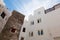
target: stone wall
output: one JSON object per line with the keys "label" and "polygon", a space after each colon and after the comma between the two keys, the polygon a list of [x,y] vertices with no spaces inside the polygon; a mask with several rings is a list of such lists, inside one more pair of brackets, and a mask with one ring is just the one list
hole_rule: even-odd
{"label": "stone wall", "polygon": [[13,10],[12,15],[8,20],[2,31],[0,35],[0,40],[18,40],[20,31],[23,23],[24,19],[25,16],[20,13],[16,11],[14,11]]}

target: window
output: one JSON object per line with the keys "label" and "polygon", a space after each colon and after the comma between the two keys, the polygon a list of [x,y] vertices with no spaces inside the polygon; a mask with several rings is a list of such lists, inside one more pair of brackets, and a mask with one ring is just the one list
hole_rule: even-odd
{"label": "window", "polygon": [[14,27],[13,29],[12,27],[11,32],[15,33],[16,29]]}
{"label": "window", "polygon": [[41,21],[41,19],[38,19],[37,22],[40,23]]}
{"label": "window", "polygon": [[32,26],[34,23],[34,21],[32,21],[31,24]]}
{"label": "window", "polygon": [[29,31],[29,37],[31,35]]}
{"label": "window", "polygon": [[41,30],[41,35],[43,35],[43,30]]}
{"label": "window", "polygon": [[40,12],[39,10],[38,14],[42,13]]}
{"label": "window", "polygon": [[41,34],[39,30],[38,31],[38,35],[40,35]]}
{"label": "window", "polygon": [[25,30],[27,29],[23,28],[23,32],[25,32]]}
{"label": "window", "polygon": [[3,12],[2,11],[1,17],[4,18],[5,17],[5,13]]}
{"label": "window", "polygon": [[39,24],[39,19],[38,22]]}
{"label": "window", "polygon": [[43,30],[39,31],[38,29],[38,35],[43,35]]}
{"label": "window", "polygon": [[21,40],[24,40],[23,36],[22,38],[21,36]]}
{"label": "window", "polygon": [[33,36],[33,32],[31,32],[31,36]]}
{"label": "window", "polygon": [[29,32],[29,36],[32,37],[33,36],[33,32]]}

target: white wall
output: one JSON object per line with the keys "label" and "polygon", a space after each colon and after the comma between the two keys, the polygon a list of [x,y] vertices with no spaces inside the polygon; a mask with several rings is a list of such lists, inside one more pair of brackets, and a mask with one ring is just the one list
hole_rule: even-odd
{"label": "white wall", "polygon": [[[43,18],[44,21],[43,22],[45,23],[43,24],[43,25],[48,27],[49,31],[50,31],[53,37],[60,37],[60,8],[57,9],[51,12],[47,13]],[[45,24],[45,25],[44,24]]]}
{"label": "white wall", "polygon": [[[8,19],[11,15],[11,12],[5,7],[3,7],[2,11],[0,13],[0,32],[1,32],[5,25]],[[3,12],[7,15],[5,15],[4,20],[1,16],[2,12]],[[0,8],[1,8],[1,7],[0,6]]]}
{"label": "white wall", "polygon": [[[19,40],[22,38],[20,37],[24,37],[24,40],[53,40],[52,36],[51,36],[47,26],[45,23],[46,21],[45,20],[45,16],[46,14],[44,12],[44,8],[39,8],[41,9],[38,9],[34,11],[34,15],[30,15],[28,21],[25,21],[22,27],[22,31],[21,29]],[[38,35],[38,30],[42,31],[40,30],[43,29],[43,33],[45,34],[42,35]],[[33,37],[31,37],[29,36],[29,32],[33,32]],[[26,28],[26,32],[22,32],[23,28],[24,26]],[[40,19],[41,17],[41,23],[37,23],[37,20]],[[34,25],[31,25],[31,22],[34,21]]]}
{"label": "white wall", "polygon": [[[24,40],[54,40],[54,38],[59,37],[60,37],[60,8],[59,8],[47,13],[46,15],[44,12],[44,8],[39,8],[41,9],[38,9],[34,11],[34,15],[30,15],[28,21],[25,21],[22,27],[22,29],[20,35],[19,40],[22,38],[20,37],[24,37]],[[38,30],[40,30],[43,29],[44,34],[39,36],[38,34]],[[33,37],[29,37],[29,32],[33,32]],[[24,26],[26,28],[26,32],[22,32],[23,28]],[[37,20],[40,19],[41,17],[41,22],[39,23],[37,23]],[[34,21],[34,25],[31,25],[31,22]],[[40,14],[39,15],[39,13],[40,13]]]}

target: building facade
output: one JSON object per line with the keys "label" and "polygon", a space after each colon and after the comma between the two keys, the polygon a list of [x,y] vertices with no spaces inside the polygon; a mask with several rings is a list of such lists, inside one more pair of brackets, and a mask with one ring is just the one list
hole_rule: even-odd
{"label": "building facade", "polygon": [[26,17],[24,15],[14,10],[15,11],[11,12],[7,9],[9,8],[6,8],[5,3],[4,4],[3,0],[0,0],[0,40],[18,40],[21,28],[24,21],[24,17]]}
{"label": "building facade", "polygon": [[11,15],[11,13],[6,7],[4,2],[2,1],[4,0],[0,0],[0,34],[5,25],[8,19]]}
{"label": "building facade", "polygon": [[46,10],[42,7],[34,11],[34,14],[29,16],[28,20],[29,21],[25,20],[20,33],[19,40],[60,40],[60,4],[58,4],[54,6],[53,7]]}
{"label": "building facade", "polygon": [[12,13],[12,14],[9,18],[2,31],[0,35],[0,40],[18,40],[20,31],[23,23],[24,21],[24,17],[26,17],[22,14],[14,10]]}

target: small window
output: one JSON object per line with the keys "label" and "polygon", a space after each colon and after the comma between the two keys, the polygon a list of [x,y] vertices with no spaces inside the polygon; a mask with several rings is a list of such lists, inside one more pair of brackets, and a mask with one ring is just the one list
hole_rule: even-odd
{"label": "small window", "polygon": [[32,31],[31,36],[33,36],[33,32]]}
{"label": "small window", "polygon": [[41,21],[41,19],[38,19],[37,22],[40,23]]}
{"label": "small window", "polygon": [[23,36],[22,38],[21,36],[21,40],[24,40]]}
{"label": "small window", "polygon": [[29,36],[31,36],[31,33],[29,31]]}
{"label": "small window", "polygon": [[40,12],[39,10],[38,14],[42,13]]}
{"label": "small window", "polygon": [[43,35],[43,30],[41,30],[41,35]]}
{"label": "small window", "polygon": [[33,22],[32,20],[31,25],[34,25],[34,21]]}
{"label": "small window", "polygon": [[38,31],[38,35],[40,35],[41,34],[39,30]]}
{"label": "small window", "polygon": [[14,27],[13,29],[12,27],[11,32],[15,33],[16,29]]}
{"label": "small window", "polygon": [[38,22],[39,24],[39,19]]}
{"label": "small window", "polygon": [[27,29],[23,28],[23,32],[25,32],[25,30]]}
{"label": "small window", "polygon": [[32,37],[33,36],[33,32],[29,32],[29,36]]}
{"label": "small window", "polygon": [[5,13],[3,12],[2,11],[1,17],[4,18],[5,17]]}

